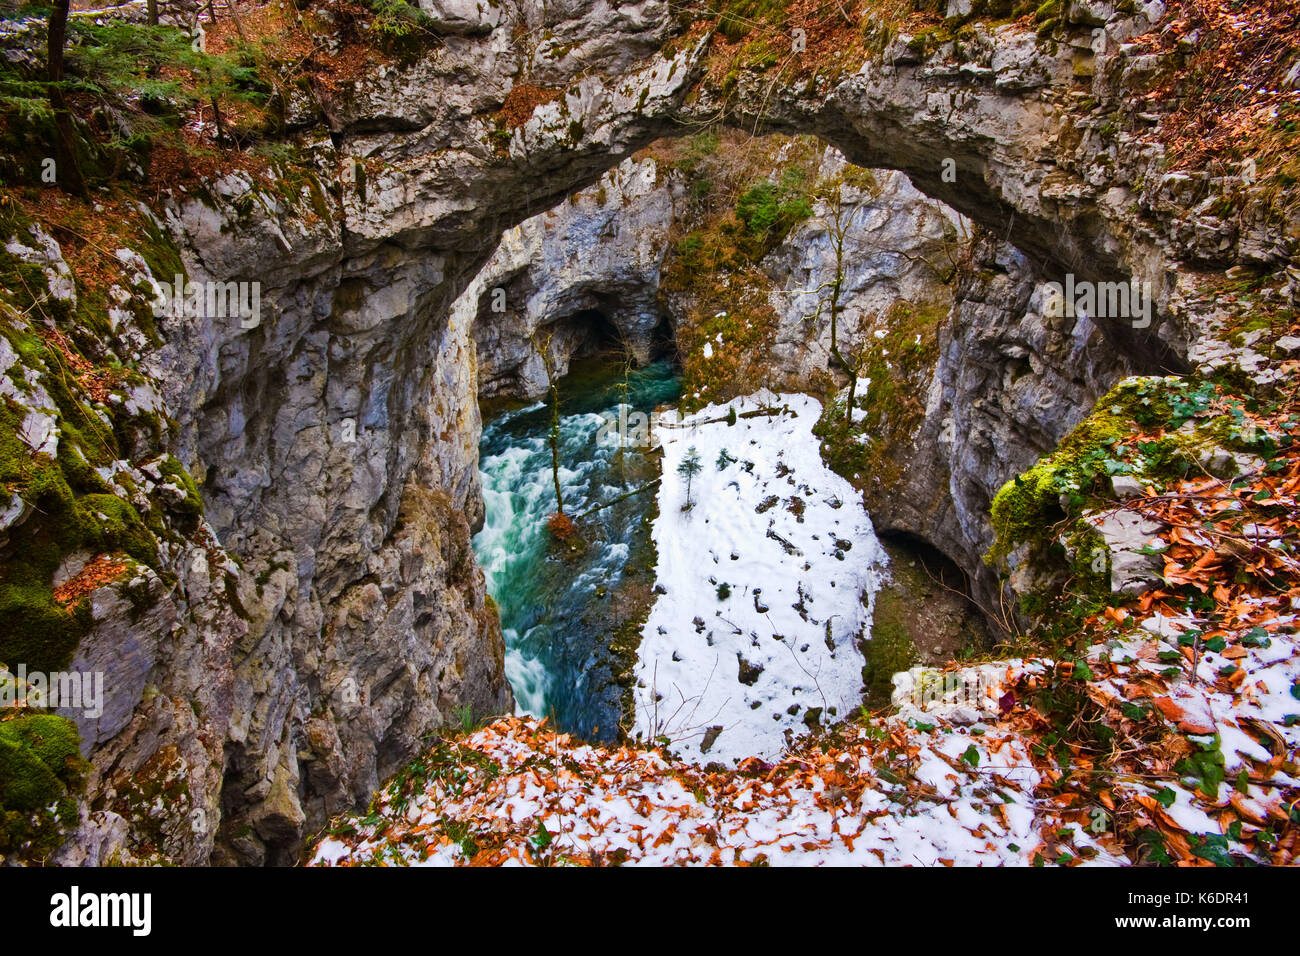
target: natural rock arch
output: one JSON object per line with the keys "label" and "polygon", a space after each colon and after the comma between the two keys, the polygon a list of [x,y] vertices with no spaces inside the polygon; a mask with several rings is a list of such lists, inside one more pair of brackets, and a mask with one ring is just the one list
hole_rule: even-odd
{"label": "natural rock arch", "polygon": [[[1066,102],[1080,51],[1010,29],[977,29],[961,64],[941,48],[924,55],[901,37],[835,83],[800,77],[782,86],[759,74],[741,74],[725,96],[704,80],[708,39],[685,39],[665,2],[541,5],[527,0],[491,6],[490,20],[464,29],[408,66],[368,75],[349,96],[293,118],[298,134],[313,139],[337,214],[317,219],[254,197],[237,176],[216,184],[211,202],[176,204],[166,211],[194,279],[260,279],[271,318],[251,330],[198,320],[161,329],[168,342],[160,357],[185,461],[204,476],[207,512],[227,548],[244,562],[240,592],[250,620],[233,678],[236,716],[229,746],[221,859],[283,862],[293,857],[304,829],[350,802],[363,800],[419,746],[419,737],[464,705],[488,714],[510,704],[501,668],[502,644],[469,551],[469,533],[481,513],[474,463],[479,425],[469,328],[449,310],[507,228],[554,204],[655,139],[723,121],[752,129],[816,134],[861,165],[902,169],[923,190],[1021,247],[1032,264],[1092,279],[1140,277],[1157,283],[1160,320],[1149,330],[1107,326],[1114,347],[1143,368],[1177,367],[1185,338],[1167,269],[1167,236],[1133,218],[1129,168],[1152,157],[1123,156],[1095,130],[1079,127]],[[1094,56],[1095,93],[1113,93],[1129,65],[1117,54]],[[550,56],[515,48],[515,25],[548,32]],[[980,537],[963,512],[950,522],[973,553]],[[525,85],[539,101],[520,126],[511,119]],[[1150,27],[1140,14],[1107,27],[1119,37]],[[1114,158],[1105,176],[1094,167],[1098,150]],[[946,159],[955,160],[955,183],[942,177]]]}

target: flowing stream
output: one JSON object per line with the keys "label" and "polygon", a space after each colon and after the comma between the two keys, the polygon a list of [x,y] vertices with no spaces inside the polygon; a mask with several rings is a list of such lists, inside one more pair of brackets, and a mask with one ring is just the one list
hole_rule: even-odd
{"label": "flowing stream", "polygon": [[[507,649],[506,670],[521,712],[552,717],[559,729],[596,741],[616,738],[623,690],[616,680],[629,666],[616,649],[615,633],[633,623],[639,609],[647,605],[654,578],[654,556],[649,534],[656,501],[653,487],[580,518],[578,534],[568,543],[554,543],[545,523],[556,507],[548,434],[551,413],[544,401],[491,414],[485,421],[480,448],[480,466],[486,510],[485,524],[474,540],[475,553],[486,574],[487,590],[499,606]],[[620,367],[575,362],[575,371],[561,382],[560,474],[566,514],[576,516],[647,484],[659,475],[658,456],[628,440],[620,450],[619,432],[607,423],[617,420],[624,382]],[[627,404],[644,414],[678,397],[678,376],[669,362],[656,362],[627,376]]]}

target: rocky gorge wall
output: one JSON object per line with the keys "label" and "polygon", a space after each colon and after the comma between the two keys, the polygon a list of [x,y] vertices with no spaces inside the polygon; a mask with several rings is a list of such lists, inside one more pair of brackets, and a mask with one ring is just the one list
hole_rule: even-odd
{"label": "rocky gorge wall", "polygon": [[[571,357],[594,348],[624,349],[641,364],[650,358],[662,319],[658,302],[660,274],[680,188],[671,183],[660,185],[655,161],[628,159],[600,178],[598,184],[505,232],[493,255],[451,309],[471,322],[478,365],[478,396],[485,398],[503,395],[538,399],[547,389],[547,375],[538,347],[547,348],[555,377],[566,374]],[[601,342],[602,332],[612,341]]]}
{"label": "rocky gorge wall", "polygon": [[[92,774],[78,830],[56,861],[91,862],[153,855],[178,862],[286,863],[330,813],[361,801],[418,749],[420,737],[467,710],[478,717],[510,709],[500,632],[468,543],[482,510],[475,469],[478,422],[474,323],[483,312],[452,309],[507,230],[565,199],[650,142],[713,122],[819,136],[857,165],[902,170],[917,188],[1016,246],[986,242],[943,339],[913,447],[899,451],[904,478],[875,491],[868,503],[878,522],[926,536],[977,576],[990,535],[987,504],[997,487],[1054,444],[1110,380],[1124,372],[1183,367],[1214,322],[1192,298],[1183,264],[1278,263],[1297,228],[1251,217],[1249,203],[1235,220],[1192,211],[1200,196],[1159,172],[1159,152],[1113,122],[1163,67],[1159,57],[1126,45],[1160,21],[1160,3],[1138,3],[1132,15],[1095,3],[1061,42],[1013,26],[972,23],[965,39],[897,34],[855,68],[778,81],[758,70],[741,70],[722,84],[711,75],[709,38],[663,3],[422,3],[447,35],[408,63],[380,65],[340,90],[293,102],[288,127],[311,163],[304,179],[274,191],[232,172],[201,195],[161,200],[153,211],[192,281],[259,280],[264,312],[256,325],[205,315],[163,319],[140,360],[173,422],[147,443],[174,454],[198,480],[206,522],[183,534],[161,564],[180,583],[149,619],[131,621],[112,607],[117,584],[96,591],[97,620],[76,649],[82,663],[106,659],[130,636],[148,652],[129,656],[133,677],[109,687],[115,720],[90,734]],[[1146,330],[1111,321],[1056,327],[1042,319],[1037,283],[1069,270],[1089,279],[1140,277],[1156,285],[1156,321]],[[124,798],[145,767],[167,767],[156,790]],[[517,123],[505,107],[524,86],[543,93]],[[648,313],[640,306],[614,322],[642,330]],[[157,801],[158,793],[184,790],[186,800]],[[1218,190],[1246,188],[1228,176]]]}

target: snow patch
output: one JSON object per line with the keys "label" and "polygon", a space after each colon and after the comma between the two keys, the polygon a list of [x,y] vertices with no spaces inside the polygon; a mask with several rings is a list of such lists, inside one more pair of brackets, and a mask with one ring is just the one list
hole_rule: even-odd
{"label": "snow patch", "polygon": [[[814,722],[825,724],[852,714],[861,703],[863,658],[858,642],[869,635],[872,602],[886,559],[853,485],[824,467],[812,428],[822,413],[820,402],[808,396],[763,393],[707,408],[686,417],[666,416],[659,429],[664,455],[658,514],[652,532],[658,555],[658,597],[644,628],[636,671],[636,733],[646,740],[669,737],[671,749],[690,761],[736,761],[748,756],[773,757]],[[702,467],[690,480],[692,507],[686,507],[686,478],[677,468],[694,448]],[[729,411],[737,413],[736,425],[726,424]]]}

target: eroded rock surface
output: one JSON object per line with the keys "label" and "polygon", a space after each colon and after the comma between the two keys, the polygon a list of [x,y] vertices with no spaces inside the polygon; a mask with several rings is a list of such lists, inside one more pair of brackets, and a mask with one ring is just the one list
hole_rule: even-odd
{"label": "eroded rock surface", "polygon": [[478,391],[482,398],[504,395],[535,399],[545,392],[548,380],[539,348],[547,348],[556,377],[566,374],[571,357],[599,349],[625,351],[642,364],[651,357],[655,334],[663,319],[658,302],[660,274],[680,187],[669,180],[660,183],[656,161],[628,159],[601,178],[597,185],[507,231],[490,260],[451,309],[458,317],[463,310],[472,324],[478,360]]}
{"label": "eroded rock surface", "polygon": [[[148,360],[176,429],[155,438],[199,477],[212,539],[200,527],[165,560],[177,580],[175,621],[164,600],[138,638],[149,680],[122,727],[93,747],[89,813],[69,858],[89,860],[118,841],[182,862],[289,862],[327,814],[362,799],[432,731],[466,707],[480,716],[510,709],[499,628],[468,545],[482,508],[475,475],[478,382],[470,317],[451,309],[508,229],[585,187],[650,141],[714,121],[820,136],[858,165],[902,170],[916,187],[1015,245],[985,243],[976,276],[959,290],[913,448],[898,448],[904,474],[868,502],[882,526],[917,531],[978,577],[993,490],[1052,446],[1119,374],[1179,368],[1213,323],[1192,304],[1177,264],[1277,263],[1298,226],[1199,212],[1203,185],[1161,172],[1159,150],[1110,129],[1107,120],[1166,66],[1127,43],[1159,22],[1162,4],[1142,1],[1126,16],[1102,4],[1066,42],[1043,42],[1017,27],[976,25],[961,47],[901,35],[856,71],[774,85],[768,76],[742,72],[725,92],[702,83],[708,42],[678,37],[684,27],[668,3],[428,2],[423,5],[449,35],[409,63],[382,67],[313,104],[294,103],[288,123],[316,158],[316,183],[271,193],[232,173],[202,198],[168,201],[155,211],[179,247],[191,280],[260,281],[263,311],[257,324],[207,316],[162,320]],[[1086,280],[1139,278],[1155,287],[1155,321],[1148,327],[1103,319],[1054,324],[1043,317],[1041,285],[1069,271]],[[162,793],[189,792],[150,816],[120,804],[116,780],[150,767]],[[500,113],[513,88],[526,83],[548,92],[523,123],[511,126]],[[90,661],[122,622],[109,599],[81,653]],[[126,716],[126,698],[115,700],[113,725]],[[1209,186],[1239,188],[1230,175]]]}

